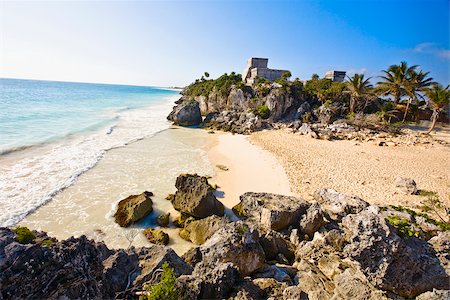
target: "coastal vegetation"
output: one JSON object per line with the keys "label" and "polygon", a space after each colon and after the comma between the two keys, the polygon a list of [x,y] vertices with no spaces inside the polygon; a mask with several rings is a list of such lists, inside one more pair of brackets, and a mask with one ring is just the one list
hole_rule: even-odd
{"label": "coastal vegetation", "polygon": [[[317,74],[313,74],[310,80],[302,81],[297,78],[291,81],[288,79],[293,75],[289,72],[283,73],[281,77],[272,82],[258,76],[252,85],[245,85],[242,80],[241,75],[234,72],[220,76],[216,79],[210,79],[207,72],[193,83],[185,88],[182,92],[184,99],[195,99],[200,105],[200,110],[203,115],[214,112],[243,110],[252,112],[263,119],[267,119],[271,122],[300,120],[311,122],[319,121],[323,124],[320,114],[329,114],[328,122],[341,118],[353,122],[357,119],[362,120],[361,115],[373,115],[370,119],[382,126],[397,126],[410,121],[431,120],[431,125],[428,133],[432,131],[440,117],[443,121],[448,117],[449,87],[444,87],[434,81],[429,72],[423,70],[417,65],[409,65],[404,61],[397,65],[392,65],[381,71],[382,75],[377,78],[367,77],[363,74],[355,74],[348,76],[344,82],[334,81],[327,78],[320,78]],[[296,114],[292,111],[301,109],[301,113]],[[303,103],[309,103],[307,108]],[[371,84],[377,79],[376,84]]]}

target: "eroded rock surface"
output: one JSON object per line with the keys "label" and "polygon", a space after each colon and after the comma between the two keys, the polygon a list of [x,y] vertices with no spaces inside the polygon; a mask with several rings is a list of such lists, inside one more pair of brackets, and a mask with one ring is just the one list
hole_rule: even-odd
{"label": "eroded rock surface", "polygon": [[153,203],[150,196],[153,196],[153,193],[147,191],[138,195],[132,195],[122,200],[118,204],[117,210],[114,216],[115,220],[121,227],[126,227],[142,219],[146,216],[153,211]]}

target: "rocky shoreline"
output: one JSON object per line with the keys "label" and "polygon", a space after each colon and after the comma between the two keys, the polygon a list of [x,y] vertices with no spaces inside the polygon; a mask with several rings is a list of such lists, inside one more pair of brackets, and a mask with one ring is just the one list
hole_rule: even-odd
{"label": "rocky shoreline", "polygon": [[147,295],[144,286],[158,284],[165,261],[173,269],[174,277],[173,289],[184,299],[370,299],[448,299],[450,286],[450,232],[444,223],[398,207],[380,207],[371,205],[358,197],[346,195],[330,189],[316,191],[314,204],[300,198],[266,193],[244,193],[233,210],[240,220],[233,222],[223,215],[223,205],[214,197],[213,190],[204,176],[184,174],[177,177],[177,193],[168,197],[181,216],[177,221],[181,235],[198,245],[180,257],[169,247],[154,244],[148,247],[113,250],[107,248],[104,243],[89,240],[84,236],[58,241],[41,232],[35,232],[33,239],[23,240],[23,233],[5,228],[0,229],[0,268],[1,298],[6,299],[43,298],[73,298],[132,299],[138,294]]}

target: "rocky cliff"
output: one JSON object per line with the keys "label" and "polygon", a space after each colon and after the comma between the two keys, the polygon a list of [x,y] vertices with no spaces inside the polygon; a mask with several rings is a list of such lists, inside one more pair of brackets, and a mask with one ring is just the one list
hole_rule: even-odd
{"label": "rocky cliff", "polygon": [[[21,230],[0,229],[0,299],[34,299],[53,298],[76,299],[95,298],[108,299],[137,298],[136,292],[142,293],[144,286],[164,282],[168,291],[176,291],[178,296],[187,299],[407,299],[448,299],[450,295],[450,233],[448,225],[400,207],[379,207],[370,205],[358,197],[345,195],[330,189],[316,191],[316,203],[312,204],[299,198],[265,193],[244,193],[233,210],[241,220],[232,222],[225,217],[213,215],[191,215],[181,223],[180,235],[187,232],[187,238],[198,244],[180,258],[170,247],[149,244],[149,247],[113,250],[107,248],[104,244],[81,237],[58,241],[41,232],[32,233]],[[181,179],[194,178],[185,185],[191,187],[197,183],[201,187],[207,185],[206,179],[193,175],[182,175],[177,182],[178,198],[184,190]],[[166,261],[173,270],[173,282],[160,277]],[[194,192],[184,199],[198,206],[200,197]]]}

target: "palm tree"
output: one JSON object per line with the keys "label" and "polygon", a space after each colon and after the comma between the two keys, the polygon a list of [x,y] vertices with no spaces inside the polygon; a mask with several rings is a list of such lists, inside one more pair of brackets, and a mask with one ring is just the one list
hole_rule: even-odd
{"label": "palm tree", "polygon": [[402,122],[404,122],[406,118],[410,106],[413,101],[417,103],[419,97],[423,98],[423,96],[419,93],[424,91],[432,85],[436,84],[431,77],[427,77],[429,72],[422,73],[421,69],[418,73],[415,69],[409,71],[405,80],[404,87],[406,93],[409,97],[404,115]]}
{"label": "palm tree", "polygon": [[408,67],[407,63],[403,61],[398,65],[392,65],[386,70],[382,70],[384,76],[379,77],[384,80],[378,83],[379,87],[383,95],[389,95],[393,96],[394,100],[394,106],[396,106],[400,100],[403,95],[405,95],[405,91],[404,86],[407,75],[417,68],[417,65],[415,65]]}
{"label": "palm tree", "polygon": [[371,78],[364,79],[364,74],[354,74],[354,76],[352,77],[348,77],[347,86],[350,92],[350,112],[353,113],[355,109],[356,104],[362,99],[367,97],[369,93],[371,88],[373,88],[369,81]]}
{"label": "palm tree", "polygon": [[429,134],[434,128],[439,117],[440,112],[450,103],[450,84],[445,88],[438,84],[436,84],[430,89],[426,89],[425,93],[429,100],[429,104],[430,104],[433,110],[432,119],[432,123],[429,129],[425,134]]}

